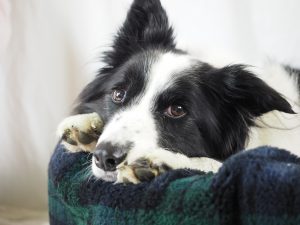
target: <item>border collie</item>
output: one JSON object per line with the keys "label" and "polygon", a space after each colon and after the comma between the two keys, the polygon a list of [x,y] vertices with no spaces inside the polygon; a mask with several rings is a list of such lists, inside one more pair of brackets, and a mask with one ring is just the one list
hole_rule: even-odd
{"label": "border collie", "polygon": [[205,171],[217,171],[221,162],[231,155],[243,150],[261,145],[271,145],[288,149],[297,154],[300,146],[300,118],[296,112],[299,112],[299,100],[300,72],[289,67],[275,64],[260,69],[239,64],[217,66],[212,62],[203,61],[176,47],[172,28],[169,24],[167,16],[159,0],[135,0],[128,13],[125,22],[116,35],[111,50],[103,54],[105,65],[99,72],[95,79],[85,87],[81,94],[73,116],[67,118],[59,125],[58,133],[67,149],[72,152],[83,151],[93,152],[92,165],[93,174],[97,177],[109,181],[137,183],[141,181],[147,181],[170,169],[187,168]]}

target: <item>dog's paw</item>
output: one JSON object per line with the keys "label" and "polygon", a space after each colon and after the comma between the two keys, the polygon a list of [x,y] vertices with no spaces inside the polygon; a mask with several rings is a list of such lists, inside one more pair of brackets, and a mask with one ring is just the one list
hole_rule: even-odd
{"label": "dog's paw", "polygon": [[58,136],[62,139],[62,142],[66,148],[68,150],[72,152],[84,151],[88,151],[90,152],[94,150],[98,140],[103,128],[103,123],[101,119],[97,113],[92,113],[88,114],[81,114],[68,117],[59,124],[57,132]]}
{"label": "dog's paw", "polygon": [[117,179],[116,183],[131,183],[136,184],[142,182],[149,181],[171,169],[168,165],[159,162],[155,162],[149,159],[145,158],[141,158],[137,160],[130,164],[126,161],[121,164],[117,167]]}

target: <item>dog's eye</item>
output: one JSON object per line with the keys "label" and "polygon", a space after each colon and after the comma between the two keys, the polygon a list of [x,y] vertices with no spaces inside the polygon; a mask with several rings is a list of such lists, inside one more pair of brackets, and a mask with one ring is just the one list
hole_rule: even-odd
{"label": "dog's eye", "polygon": [[171,105],[165,110],[164,114],[169,117],[172,118],[180,118],[186,115],[186,112],[183,106],[177,105]]}
{"label": "dog's eye", "polygon": [[114,91],[113,89],[112,95],[112,99],[114,103],[118,104],[123,103],[126,96],[126,91],[122,89],[115,89]]}

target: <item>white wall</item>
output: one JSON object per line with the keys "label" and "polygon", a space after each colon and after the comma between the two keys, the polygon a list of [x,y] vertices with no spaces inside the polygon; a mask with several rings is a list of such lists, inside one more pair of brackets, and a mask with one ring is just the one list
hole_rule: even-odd
{"label": "white wall", "polygon": [[[124,18],[131,0],[25,0],[0,0],[0,144],[0,205],[7,205],[36,208],[45,208],[47,200],[46,192],[47,184],[46,175],[49,158],[56,142],[55,131],[57,124],[70,111],[73,101],[81,88],[93,77],[95,69],[99,67],[98,56],[109,44],[113,33]],[[213,49],[214,54],[224,54],[225,50],[239,54],[246,62],[253,63],[266,56],[300,67],[300,17],[298,12],[300,8],[300,1],[296,0],[225,0],[221,1],[211,0],[161,0],[165,6],[178,35],[178,40],[180,45],[193,52],[201,53],[202,49]]]}

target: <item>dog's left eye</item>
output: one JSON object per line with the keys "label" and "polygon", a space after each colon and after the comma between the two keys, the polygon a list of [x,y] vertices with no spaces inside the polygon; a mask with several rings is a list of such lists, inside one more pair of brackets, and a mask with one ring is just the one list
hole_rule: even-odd
{"label": "dog's left eye", "polygon": [[114,91],[113,89],[112,95],[112,99],[114,103],[119,104],[124,102],[126,95],[126,91],[122,89],[115,89]]}
{"label": "dog's left eye", "polygon": [[186,115],[186,111],[183,106],[179,105],[171,105],[165,110],[164,114],[169,117],[172,118],[180,118]]}

